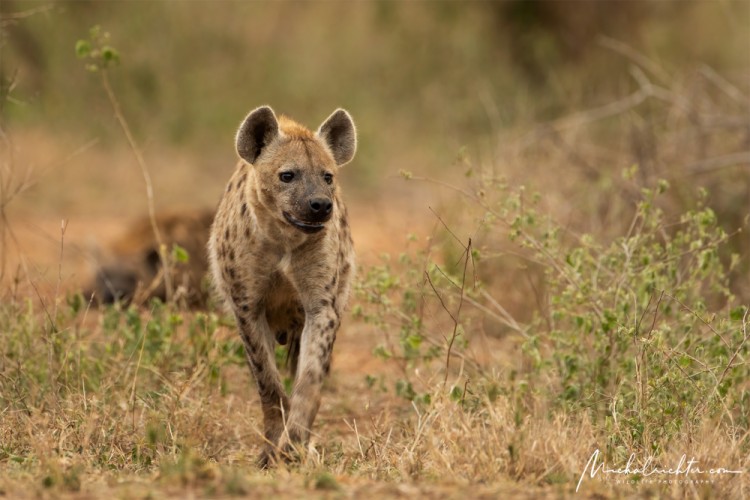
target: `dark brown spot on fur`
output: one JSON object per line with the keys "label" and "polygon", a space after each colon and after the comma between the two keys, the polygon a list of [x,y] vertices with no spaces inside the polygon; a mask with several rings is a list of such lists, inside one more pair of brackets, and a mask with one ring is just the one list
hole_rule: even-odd
{"label": "dark brown spot on fur", "polygon": [[249,345],[250,345],[250,349],[252,354],[256,354],[260,349],[260,346],[257,344],[253,342],[250,342]]}
{"label": "dark brown spot on fur", "polygon": [[272,403],[274,398],[274,392],[260,377],[256,379],[258,387],[262,402],[268,403]]}
{"label": "dark brown spot on fur", "polygon": [[258,305],[251,309],[251,315],[253,320],[257,321],[261,316],[264,312],[264,308],[262,305]]}
{"label": "dark brown spot on fur", "polygon": [[243,302],[245,298],[244,290],[241,284],[237,282],[233,282],[231,286],[230,295],[232,300],[235,304],[239,304]]}

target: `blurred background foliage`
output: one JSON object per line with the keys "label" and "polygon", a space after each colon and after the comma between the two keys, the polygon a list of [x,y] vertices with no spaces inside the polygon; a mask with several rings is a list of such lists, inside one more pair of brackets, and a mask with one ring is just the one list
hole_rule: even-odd
{"label": "blurred background foliage", "polygon": [[[138,215],[145,212],[142,182],[99,80],[75,56],[76,41],[87,36],[90,26],[101,25],[121,55],[121,64],[111,70],[112,85],[153,173],[157,207],[214,206],[236,159],[232,140],[237,125],[250,109],[266,103],[314,128],[337,106],[349,108],[359,127],[358,158],[342,178],[351,200],[386,204],[391,211],[426,210],[443,188],[399,182],[401,170],[456,186],[467,184],[466,176],[491,175],[541,190],[547,209],[579,231],[615,232],[630,219],[638,191],[664,177],[673,185],[666,212],[679,215],[696,200],[698,186],[709,189],[709,203],[730,233],[743,224],[750,202],[750,80],[748,70],[750,3],[743,1],[664,1],[342,2],[173,2],[31,1],[3,0],[2,13],[0,121],[14,141],[12,156],[17,170],[31,169],[35,184],[10,207],[23,213]],[[624,181],[622,171],[637,169]]]}
{"label": "blurred background foliage", "polygon": [[35,2],[3,0],[2,85],[11,98],[2,102],[2,121],[15,128],[35,127],[74,143],[97,136],[103,149],[122,139],[97,79],[84,71],[72,52],[76,41],[97,23],[110,33],[123,61],[113,75],[118,96],[142,143],[179,147],[205,160],[231,150],[232,131],[248,109],[266,102],[310,125],[318,124],[336,105],[349,108],[357,120],[362,138],[358,162],[360,181],[371,181],[401,167],[432,173],[448,167],[461,146],[473,148],[492,140],[498,129],[550,119],[583,107],[603,104],[634,89],[627,62],[601,46],[602,35],[626,42],[671,70],[701,63],[729,76],[748,60],[747,1],[655,2],[544,1],[468,2],[109,2],[85,1]]}

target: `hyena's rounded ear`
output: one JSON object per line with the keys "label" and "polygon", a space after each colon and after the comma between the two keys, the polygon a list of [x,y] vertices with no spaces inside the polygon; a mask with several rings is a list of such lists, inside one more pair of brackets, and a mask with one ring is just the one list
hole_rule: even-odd
{"label": "hyena's rounded ear", "polygon": [[318,129],[317,134],[329,147],[337,165],[342,166],[351,161],[355,154],[357,145],[356,130],[354,123],[348,112],[343,109],[337,109],[334,113],[329,116]]}
{"label": "hyena's rounded ear", "polygon": [[268,106],[262,106],[250,112],[241,125],[236,136],[236,149],[240,157],[249,163],[253,164],[260,155],[265,147],[278,135],[279,131],[278,121],[272,109]]}

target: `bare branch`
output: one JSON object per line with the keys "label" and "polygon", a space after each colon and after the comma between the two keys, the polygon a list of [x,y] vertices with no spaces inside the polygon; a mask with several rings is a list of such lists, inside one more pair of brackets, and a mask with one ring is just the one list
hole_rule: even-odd
{"label": "bare branch", "polygon": [[704,64],[699,70],[701,75],[702,75],[728,96],[737,102],[742,104],[747,107],[750,103],[750,99],[741,92],[737,87],[733,85],[709,66]]}
{"label": "bare branch", "polygon": [[647,70],[663,82],[669,82],[671,79],[670,75],[662,68],[646,56],[628,45],[618,40],[605,36],[598,37],[598,44],[602,47],[617,53],[625,57],[631,61]]}
{"label": "bare branch", "polygon": [[750,151],[743,151],[743,152],[724,155],[705,159],[686,166],[687,175],[698,175],[717,171],[732,167],[750,167]]}

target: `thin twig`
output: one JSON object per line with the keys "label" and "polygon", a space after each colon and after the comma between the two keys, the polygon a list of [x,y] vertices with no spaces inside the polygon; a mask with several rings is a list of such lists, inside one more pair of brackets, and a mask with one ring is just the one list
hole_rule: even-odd
{"label": "thin twig", "polygon": [[172,283],[168,256],[166,247],[163,241],[157,224],[155,210],[153,188],[151,177],[144,159],[121,109],[110,83],[107,70],[103,69],[101,72],[103,85],[112,106],[117,119],[135,156],[143,177],[146,189],[147,202],[149,217],[152,229],[159,248],[159,255],[164,271],[164,277],[167,303],[172,299]]}
{"label": "thin twig", "polygon": [[465,250],[468,248],[461,240],[450,228],[443,220],[440,216],[432,207],[428,207],[429,209],[441,223],[444,227],[459,244]]}
{"label": "thin twig", "polygon": [[143,328],[141,339],[141,344],[137,364],[134,373],[130,399],[131,400],[132,426],[133,431],[135,431],[135,398],[137,382],[138,372],[140,368],[143,353],[145,345],[146,337],[148,334],[148,327],[153,316],[153,310],[150,310],[148,319],[142,328]]}
{"label": "thin twig", "polygon": [[644,68],[665,83],[671,80],[670,75],[663,69],[646,56],[628,45],[618,40],[605,36],[600,36],[598,40],[598,44],[603,47],[619,54],[630,60],[634,63]]}
{"label": "thin twig", "polygon": [[649,94],[645,89],[641,89],[624,98],[604,105],[596,108],[592,108],[581,112],[575,113],[542,125],[529,133],[520,141],[520,148],[524,150],[532,146],[539,136],[550,130],[558,132],[568,129],[585,125],[610,117],[618,115],[638,106],[648,98]]}
{"label": "thin twig", "polygon": [[57,319],[58,301],[60,288],[62,281],[62,269],[64,250],[64,238],[68,223],[68,219],[63,219],[61,222],[60,249],[59,259],[58,266],[58,277],[55,290],[53,316]]}
{"label": "thin twig", "polygon": [[742,151],[744,152],[735,153],[708,158],[701,160],[686,166],[681,173],[681,175],[698,175],[717,171],[732,167],[750,167],[750,151]]}
{"label": "thin twig", "polygon": [[443,308],[449,315],[453,321],[453,329],[452,334],[448,342],[448,346],[446,356],[446,364],[444,381],[443,385],[445,386],[449,375],[450,361],[453,346],[458,333],[458,329],[460,313],[464,302],[465,286],[466,275],[468,268],[468,264],[471,257],[471,248],[472,242],[470,237],[465,248],[465,257],[463,273],[461,285],[459,303],[455,315],[449,310],[440,294],[437,290],[428,273],[426,273],[427,280],[438,298]]}
{"label": "thin twig", "polygon": [[418,176],[411,176],[408,180],[413,180],[431,183],[437,185],[444,187],[448,189],[459,193],[473,200],[478,200],[477,196],[458,187],[442,181],[426,177]]}
{"label": "thin twig", "polygon": [[717,382],[713,392],[716,392],[723,381],[727,373],[734,365],[734,361],[748,340],[747,321],[749,311],[750,313],[750,308],[747,308],[744,313],[742,322],[743,336],[742,340],[735,350],[729,361],[727,365],[724,369]]}
{"label": "thin twig", "polygon": [[3,13],[0,16],[0,28],[5,28],[16,23],[21,20],[32,16],[36,14],[46,12],[54,8],[54,5],[50,4],[32,8],[22,11],[10,13]]}
{"label": "thin twig", "polygon": [[732,84],[725,78],[719,74],[711,67],[705,64],[701,66],[699,73],[702,75],[733,100],[747,107],[750,101],[737,87]]}
{"label": "thin twig", "polygon": [[651,337],[654,329],[657,318],[658,313],[664,294],[664,292],[662,291],[656,305],[654,312],[652,324],[648,333],[647,338],[648,340]]}
{"label": "thin twig", "polygon": [[695,311],[683,303],[678,299],[665,291],[663,291],[664,295],[665,295],[677,303],[684,309],[689,312],[695,317],[707,326],[714,334],[718,336],[727,347],[730,347],[730,345],[724,337],[709,323],[704,319]]}
{"label": "thin twig", "polygon": [[[734,351],[723,371],[716,381],[713,389],[693,411],[693,414],[697,415],[699,413],[707,406],[711,397],[718,392],[720,386],[730,369],[736,366],[734,362],[747,341],[749,337],[747,327],[748,312],[750,312],[750,308],[747,308],[744,313],[742,323],[743,339]],[[725,407],[725,410],[731,419],[731,413],[722,399],[722,403]],[[713,370],[708,371],[713,375]]]}
{"label": "thin twig", "polygon": [[451,318],[455,325],[457,321],[446,305],[441,295],[436,288],[428,272],[425,272],[425,276],[433,291],[437,298],[439,299],[441,306],[447,313]]}

